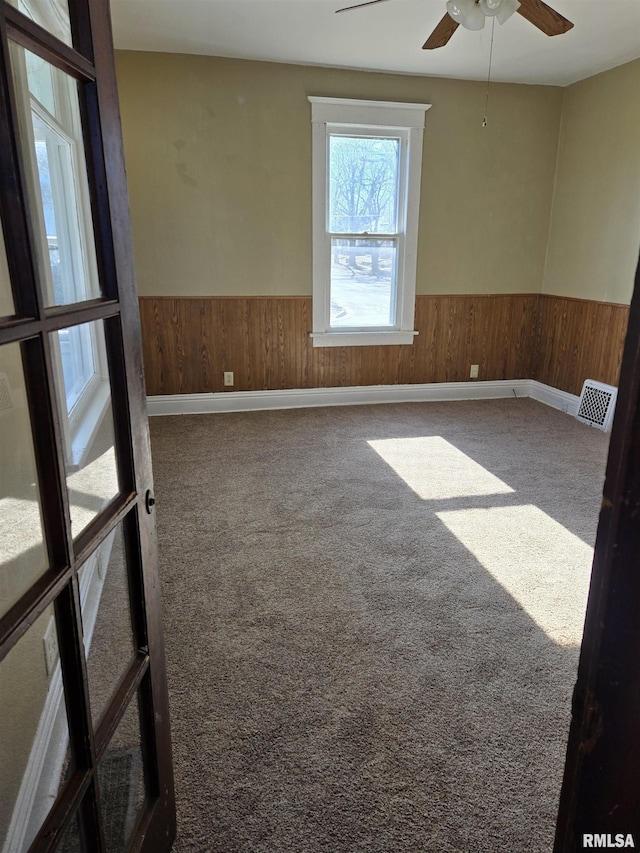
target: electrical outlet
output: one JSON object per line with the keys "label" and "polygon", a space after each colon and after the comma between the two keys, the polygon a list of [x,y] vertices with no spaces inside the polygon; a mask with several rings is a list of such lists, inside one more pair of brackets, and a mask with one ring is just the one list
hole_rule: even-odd
{"label": "electrical outlet", "polygon": [[234,386],[234,373],[231,371],[224,371],[224,386]]}
{"label": "electrical outlet", "polygon": [[52,674],[58,659],[59,653],[55,623],[55,619],[52,615],[43,638],[45,665],[46,670],[48,677]]}
{"label": "electrical outlet", "polygon": [[470,368],[470,378],[474,379],[479,377],[479,365],[477,364],[472,364]]}

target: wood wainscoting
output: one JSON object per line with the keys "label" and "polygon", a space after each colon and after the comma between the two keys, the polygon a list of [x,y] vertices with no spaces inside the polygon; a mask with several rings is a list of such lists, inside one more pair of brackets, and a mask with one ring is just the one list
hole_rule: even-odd
{"label": "wood wainscoting", "polygon": [[536,372],[531,378],[576,395],[580,395],[584,379],[591,379],[617,386],[629,314],[630,306],[543,294],[540,298],[538,317],[539,331],[537,349]]}
{"label": "wood wainscoting", "polygon": [[[418,296],[416,300],[416,328],[419,333],[413,345],[313,348],[311,340],[311,297],[144,297],[140,300],[148,395],[248,390],[260,390],[460,381],[469,379],[470,364],[478,363],[480,379],[531,378],[534,365],[538,295]],[[234,371],[234,388],[223,388],[223,371]]]}
{"label": "wood wainscoting", "polygon": [[[313,348],[311,340],[311,297],[144,297],[140,298],[147,390],[149,395],[234,391],[469,381],[470,364],[479,364],[479,380],[534,379],[578,395],[585,377],[616,384],[628,316],[627,306],[535,294],[510,294],[504,295],[420,296],[416,297],[416,328],[419,333],[412,346],[394,346]],[[223,387],[223,371],[234,371],[234,387]]]}

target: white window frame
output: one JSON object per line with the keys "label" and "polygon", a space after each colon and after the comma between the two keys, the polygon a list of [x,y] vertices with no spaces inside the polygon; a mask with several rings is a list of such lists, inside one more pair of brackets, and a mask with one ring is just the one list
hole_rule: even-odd
{"label": "white window frame", "polygon": [[[53,82],[55,116],[30,92],[25,54],[21,51],[14,65],[14,77],[23,116],[21,125],[32,198],[35,205],[36,229],[40,237],[42,260],[40,266],[41,282],[52,308],[54,288],[48,254],[49,250],[35,151],[35,139],[32,121],[34,115],[45,126],[50,169],[57,179],[52,181],[52,192],[55,196],[59,245],[65,246],[65,257],[69,267],[68,285],[75,301],[81,302],[92,297],[83,291],[83,286],[98,281],[98,271],[94,251],[88,251],[94,240],[90,201],[77,151],[84,142],[78,116],[71,106],[77,84],[73,78],[56,78]],[[55,371],[68,472],[83,467],[110,403],[110,391],[104,334],[98,332],[97,324],[90,324],[85,332],[83,327],[68,327],[68,332],[91,361],[94,370],[70,405],[66,398],[60,340],[58,333],[52,333],[52,359]]]}
{"label": "white window frame", "polygon": [[[423,138],[426,112],[431,104],[387,102],[309,96],[312,116],[313,280],[313,329],[311,336],[314,347],[395,344],[412,344],[417,332],[414,328],[418,227],[421,181]],[[397,279],[395,299],[395,322],[381,327],[332,327],[330,309],[331,281],[331,233],[329,227],[329,142],[332,134],[379,138],[383,136],[399,138],[401,147],[399,166],[398,232],[392,236],[397,246]],[[369,239],[384,239],[384,235],[366,234]]]}

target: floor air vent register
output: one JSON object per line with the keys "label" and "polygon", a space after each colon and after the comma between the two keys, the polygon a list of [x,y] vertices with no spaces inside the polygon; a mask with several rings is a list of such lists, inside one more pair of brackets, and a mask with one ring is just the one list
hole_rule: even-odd
{"label": "floor air vent register", "polygon": [[577,419],[587,424],[606,432],[610,430],[614,412],[617,395],[617,387],[588,379],[584,382],[580,398]]}

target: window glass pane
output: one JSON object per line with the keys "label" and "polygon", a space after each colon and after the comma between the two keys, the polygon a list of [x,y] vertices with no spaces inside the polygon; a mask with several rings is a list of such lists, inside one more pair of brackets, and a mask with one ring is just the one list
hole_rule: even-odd
{"label": "window glass pane", "polygon": [[20,853],[27,850],[44,821],[59,791],[62,781],[70,775],[69,737],[53,608],[49,607],[0,663],[0,791],[0,849]]}
{"label": "window glass pane", "polygon": [[11,285],[7,262],[4,237],[1,225],[0,226],[0,316],[12,316],[15,312],[15,308],[12,294]]}
{"label": "window glass pane", "polygon": [[391,327],[395,322],[396,265],[397,247],[395,241],[343,239],[333,238],[331,242],[331,291],[330,322],[332,328]]}
{"label": "window glass pane", "polygon": [[36,232],[39,237],[39,274],[46,306],[75,303],[100,296],[90,200],[80,116],[77,81],[42,59],[12,43],[11,56],[16,85],[19,110],[21,142],[27,168],[27,175]]}
{"label": "window glass pane", "polygon": [[0,616],[6,612],[47,568],[48,561],[43,534],[43,527],[32,437],[19,344],[10,344],[0,348]]}
{"label": "window glass pane", "polygon": [[107,853],[120,853],[127,848],[134,829],[143,807],[146,796],[146,788],[139,720],[138,700],[135,696],[126,711],[98,767],[98,774],[100,789],[100,803],[104,828]]}
{"label": "window glass pane", "polygon": [[114,429],[111,401],[111,391],[106,360],[106,347],[103,321],[98,321],[63,329],[51,335],[53,360],[56,371],[56,389],[65,442],[66,474],[70,505],[72,532],[75,538],[119,491],[115,454]]}
{"label": "window glass pane", "polygon": [[341,233],[397,233],[398,183],[398,170],[400,147],[400,139],[330,135],[329,141],[329,231]]}
{"label": "window glass pane", "polygon": [[126,557],[124,545],[122,523],[105,540],[83,566],[79,575],[84,640],[92,717],[95,726],[104,710],[112,693],[131,663],[134,650],[134,642],[130,612]]}
{"label": "window glass pane", "polygon": [[70,45],[72,45],[68,0],[9,0],[9,3],[61,40]]}

